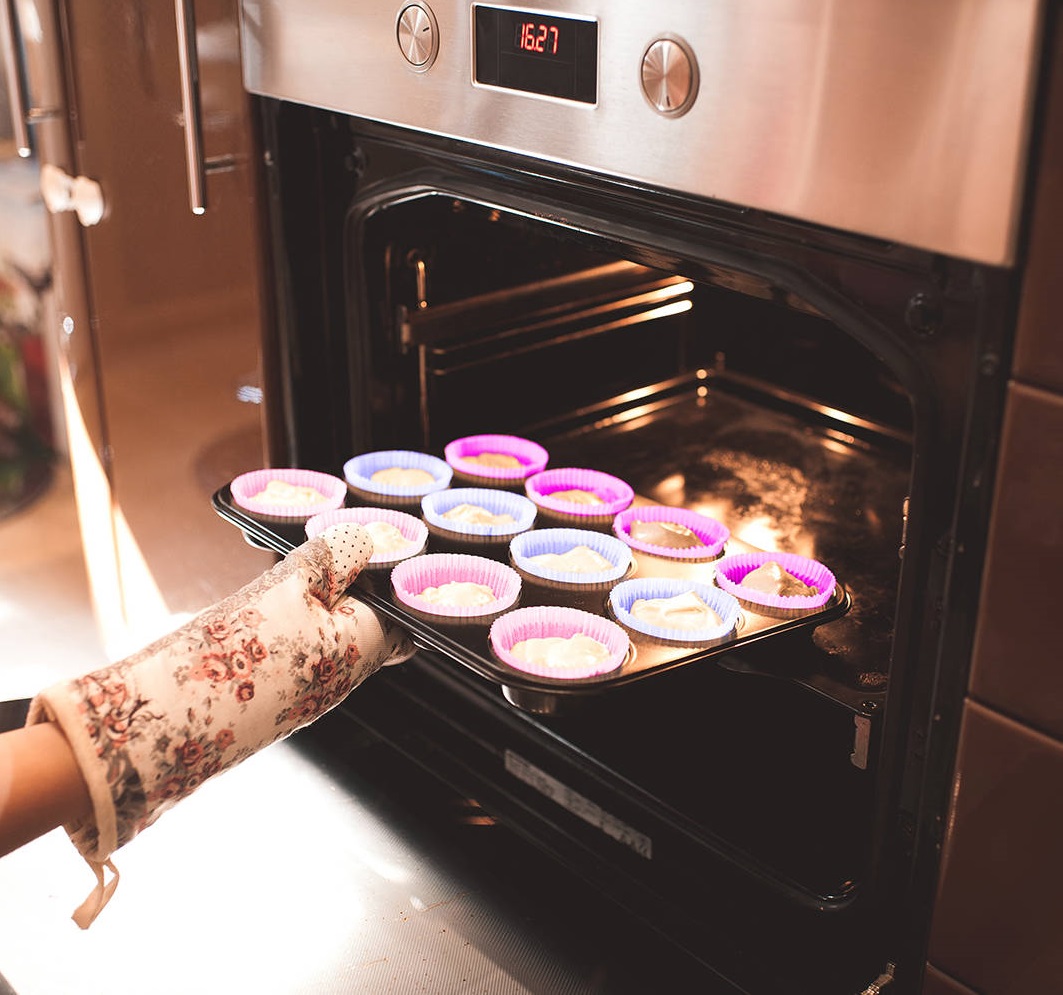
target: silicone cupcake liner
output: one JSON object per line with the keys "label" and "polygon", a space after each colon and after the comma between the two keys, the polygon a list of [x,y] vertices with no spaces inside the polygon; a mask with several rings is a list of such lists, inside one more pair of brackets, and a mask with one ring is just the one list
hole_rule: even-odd
{"label": "silicone cupcake liner", "polygon": [[[497,658],[514,669],[539,676],[569,680],[590,678],[611,672],[620,667],[627,657],[630,646],[629,638],[622,628],[606,618],[574,608],[534,606],[509,612],[494,621],[489,632],[489,642]],[[579,632],[601,643],[607,648],[609,655],[605,660],[583,667],[560,667],[540,666],[522,661],[511,652],[513,646],[526,639],[556,637],[569,638]]]}
{"label": "silicone cupcake liner", "polygon": [[[523,495],[501,490],[484,488],[453,488],[426,495],[421,502],[422,514],[430,530],[438,534],[461,539],[488,541],[501,541],[530,529],[534,522],[537,511],[535,504]],[[445,517],[446,513],[463,504],[476,505],[495,515],[507,514],[513,517],[513,522],[501,524],[476,524],[454,521]]]}
{"label": "silicone cupcake liner", "polygon": [[409,545],[399,550],[384,552],[374,552],[369,561],[369,568],[383,568],[423,552],[428,539],[428,529],[421,520],[404,512],[381,508],[357,507],[339,509],[315,515],[307,521],[305,528],[308,537],[312,538],[331,526],[345,521],[364,525],[371,522],[384,522],[397,528],[408,541]]}
{"label": "silicone cupcake liner", "polygon": [[[255,515],[273,520],[290,521],[304,519],[321,512],[342,507],[347,495],[347,487],[344,481],[337,477],[316,471],[286,468],[252,470],[237,477],[230,483],[230,492],[234,501],[238,506]],[[280,504],[256,497],[272,481],[281,481],[296,487],[308,487],[322,495],[322,501],[300,505]]]}
{"label": "silicone cupcake liner", "polygon": [[[713,585],[672,578],[639,578],[624,581],[614,587],[609,596],[609,606],[614,616],[624,627],[658,640],[674,643],[701,644],[716,642],[731,636],[739,623],[742,614],[738,600]],[[721,624],[700,629],[680,629],[655,625],[641,620],[630,614],[635,601],[676,597],[692,591],[722,619]]]}
{"label": "silicone cupcake liner", "polygon": [[[835,577],[827,567],[817,561],[794,554],[773,552],[755,552],[724,557],[716,563],[716,583],[722,589],[738,598],[741,603],[753,606],[754,611],[761,607],[774,611],[798,614],[824,607],[834,596],[836,585]],[[748,573],[769,561],[775,561],[785,570],[805,583],[816,588],[818,594],[784,596],[767,594],[742,586],[741,582]]]}
{"label": "silicone cupcake liner", "polygon": [[[526,578],[585,589],[591,589],[608,587],[625,576],[632,567],[631,552],[625,544],[612,536],[587,530],[563,528],[547,528],[525,533],[514,538],[510,544],[510,558],[515,568]],[[580,545],[592,549],[612,564],[611,569],[594,572],[579,572],[555,570],[530,561],[533,557],[550,553],[563,554]]]}
{"label": "silicone cupcake liner", "polygon": [[[445,461],[425,453],[405,450],[387,450],[362,454],[349,459],[344,465],[344,476],[353,493],[375,500],[406,505],[418,505],[423,495],[448,488],[452,478],[452,469]],[[393,467],[424,470],[432,475],[434,481],[427,486],[405,487],[379,483],[370,479],[375,472]]]}
{"label": "silicone cupcake liner", "polygon": [[[460,620],[472,620],[478,617],[494,615],[513,606],[519,597],[521,583],[519,575],[510,567],[483,557],[457,553],[442,553],[419,556],[399,563],[392,572],[391,581],[395,596],[406,606],[422,614]],[[450,606],[433,604],[418,596],[427,588],[440,586],[449,582],[468,582],[489,586],[496,596],[494,601],[481,606]]]}
{"label": "silicone cupcake liner", "polygon": [[[533,441],[510,435],[484,434],[455,439],[445,447],[444,456],[456,475],[469,481],[502,484],[524,481],[528,477],[542,471],[546,467],[549,457],[548,451]],[[520,461],[521,467],[500,467],[486,466],[467,460],[486,452],[510,455]]]}
{"label": "silicone cupcake liner", "polygon": [[[621,479],[600,471],[580,468],[559,468],[540,472],[526,480],[525,489],[528,497],[545,511],[577,521],[608,521],[631,504],[634,498],[633,488]],[[582,504],[553,498],[554,493],[575,489],[592,492],[602,500],[602,504]]]}
{"label": "silicone cupcake liner", "polygon": [[[673,559],[693,561],[711,560],[719,556],[730,536],[729,530],[721,523],[713,519],[686,509],[655,505],[629,508],[619,513],[613,521],[613,531],[621,540],[632,548],[653,555]],[[675,523],[690,529],[706,545],[678,548],[657,545],[634,538],[629,534],[631,526],[634,521]]]}

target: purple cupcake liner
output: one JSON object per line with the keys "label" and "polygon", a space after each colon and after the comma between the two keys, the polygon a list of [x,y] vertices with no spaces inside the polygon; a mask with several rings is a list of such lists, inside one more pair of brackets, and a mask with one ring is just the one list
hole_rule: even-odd
{"label": "purple cupcake liner", "polygon": [[[652,555],[679,560],[697,561],[712,560],[719,556],[731,533],[721,522],[687,509],[656,505],[629,508],[619,513],[613,521],[613,530],[617,537],[632,548]],[[702,540],[705,546],[678,548],[661,546],[636,539],[630,535],[631,524],[636,520],[647,522],[667,522],[681,525],[689,529]]]}
{"label": "purple cupcake liner", "polygon": [[[426,495],[421,502],[422,514],[431,531],[461,538],[505,539],[530,529],[534,523],[537,512],[536,504],[522,495],[502,490],[483,488],[452,488]],[[444,517],[447,512],[462,504],[477,505],[494,515],[509,514],[515,519],[512,523],[479,525],[454,521]]]}
{"label": "purple cupcake liner", "polygon": [[[528,497],[544,510],[578,520],[609,520],[629,506],[634,499],[633,489],[624,481],[612,475],[596,470],[580,468],[558,468],[537,473],[526,481],[525,488]],[[602,500],[602,504],[586,505],[553,498],[552,494],[573,489],[590,491]]]}
{"label": "purple cupcake liner", "polygon": [[[614,587],[609,596],[609,607],[620,624],[627,628],[656,639],[668,642],[704,644],[719,641],[732,635],[741,621],[741,609],[737,598],[711,585],[674,578],[642,578],[624,581]],[[722,624],[701,629],[681,629],[654,625],[641,620],[631,614],[631,608],[638,599],[646,600],[672,598],[692,591],[721,617]]]}
{"label": "purple cupcake liner", "polygon": [[[344,465],[344,477],[353,492],[380,500],[390,500],[405,504],[418,504],[424,495],[447,488],[452,480],[452,469],[446,462],[429,454],[405,450],[387,450],[361,454],[350,459]],[[424,486],[405,487],[374,482],[371,478],[375,472],[393,467],[424,470],[432,475],[433,483]]]}
{"label": "purple cupcake liner", "polygon": [[[571,680],[589,678],[612,672],[621,666],[627,658],[630,647],[629,638],[621,627],[599,615],[573,608],[541,606],[533,606],[506,613],[494,621],[489,631],[489,642],[497,658],[513,669],[543,677]],[[579,632],[602,643],[610,654],[605,660],[586,667],[565,669],[529,664],[521,660],[510,651],[513,646],[526,639],[555,637],[569,638]]]}
{"label": "purple cupcake liner", "polygon": [[[415,557],[401,562],[392,571],[391,580],[393,591],[398,601],[422,614],[459,619],[468,619],[496,614],[513,606],[519,596],[521,584],[520,577],[512,568],[493,560],[469,554],[438,553]],[[440,586],[449,582],[469,582],[489,586],[495,594],[495,600],[485,605],[473,606],[450,606],[433,604],[418,596],[427,588]]]}
{"label": "purple cupcake liner", "polygon": [[[292,520],[305,519],[315,514],[342,507],[347,495],[347,487],[344,481],[337,477],[316,471],[287,468],[252,470],[233,479],[230,485],[230,492],[235,503],[249,512],[274,518]],[[264,490],[271,481],[282,481],[293,486],[311,488],[322,496],[322,501],[303,505],[277,504],[255,496]]]}
{"label": "purple cupcake liner", "polygon": [[428,539],[428,529],[420,519],[406,513],[389,509],[364,507],[338,509],[315,515],[307,521],[305,528],[308,538],[312,538],[333,525],[345,522],[351,522],[363,525],[380,520],[397,528],[408,541],[408,547],[389,552],[374,552],[369,561],[369,567],[385,567],[423,552]]}
{"label": "purple cupcake liner", "polygon": [[[593,587],[611,584],[625,576],[632,567],[631,553],[626,545],[612,536],[587,530],[560,528],[547,528],[525,533],[514,538],[510,544],[510,558],[515,568],[525,576],[577,587]],[[580,545],[592,549],[612,564],[611,569],[593,572],[576,572],[551,569],[529,561],[536,556],[551,553],[563,554]]]}
{"label": "purple cupcake liner", "polygon": [[[445,459],[455,473],[467,479],[509,483],[523,481],[528,477],[540,472],[546,467],[549,457],[548,451],[533,441],[512,435],[482,434],[455,439],[444,448]],[[521,462],[521,466],[513,468],[484,466],[467,460],[486,452],[511,455]]]}
{"label": "purple cupcake liner", "polygon": [[[836,580],[832,572],[822,563],[796,554],[771,552],[754,552],[724,557],[716,563],[716,583],[722,589],[738,598],[740,602],[782,611],[804,611],[818,609],[829,603],[835,594]],[[816,588],[818,594],[783,596],[766,594],[742,586],[741,582],[748,573],[769,561],[775,561],[785,570],[805,583]]]}

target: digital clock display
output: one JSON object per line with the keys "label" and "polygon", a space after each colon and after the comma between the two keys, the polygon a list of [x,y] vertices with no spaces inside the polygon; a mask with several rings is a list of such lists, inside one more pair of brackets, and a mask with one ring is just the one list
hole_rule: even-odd
{"label": "digital clock display", "polygon": [[475,5],[474,76],[479,83],[592,104],[597,101],[597,72],[598,40],[597,21],[558,17],[542,13]]}

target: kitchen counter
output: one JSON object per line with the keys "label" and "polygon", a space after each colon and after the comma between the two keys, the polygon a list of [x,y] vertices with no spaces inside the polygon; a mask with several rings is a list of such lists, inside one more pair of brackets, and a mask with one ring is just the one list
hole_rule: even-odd
{"label": "kitchen counter", "polygon": [[68,917],[92,887],[93,877],[60,829],[0,860],[0,972],[17,995],[146,995],[232,993],[482,993],[486,995],[552,995],[713,990],[699,968],[492,820],[471,801],[455,797],[376,743],[355,744],[353,767],[336,760],[305,730],[207,783],[116,855],[121,882],[111,902],[88,932],[79,930]]}

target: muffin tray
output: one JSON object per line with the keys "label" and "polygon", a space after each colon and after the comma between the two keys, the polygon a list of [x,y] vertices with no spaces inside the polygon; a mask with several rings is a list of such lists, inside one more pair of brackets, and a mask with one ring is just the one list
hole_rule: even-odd
{"label": "muffin tray", "polygon": [[[607,674],[583,679],[545,678],[511,668],[495,656],[488,642],[489,624],[450,624],[444,619],[430,622],[410,612],[392,593],[389,569],[363,570],[350,593],[405,626],[419,647],[439,652],[501,687],[506,698],[521,709],[548,715],[588,697],[677,667],[702,662],[746,644],[786,632],[809,629],[844,615],[850,608],[851,596],[839,578],[833,597],[826,605],[792,619],[758,614],[743,605],[736,630],[717,644],[696,646],[665,643],[628,629],[631,645],[623,665]],[[306,540],[304,521],[281,523],[259,521],[235,503],[228,485],[215,492],[211,502],[219,516],[239,528],[249,543],[284,555]],[[608,590],[573,593],[525,582],[516,606],[551,605],[574,607],[611,619]],[[687,562],[666,560],[632,548],[634,567],[627,577],[679,577],[712,585],[715,561]],[[468,552],[509,563],[508,544],[459,546],[431,533],[425,552]],[[760,551],[732,536],[727,542],[724,555]],[[636,494],[634,506],[651,504]],[[346,503],[357,504],[353,497]]]}

